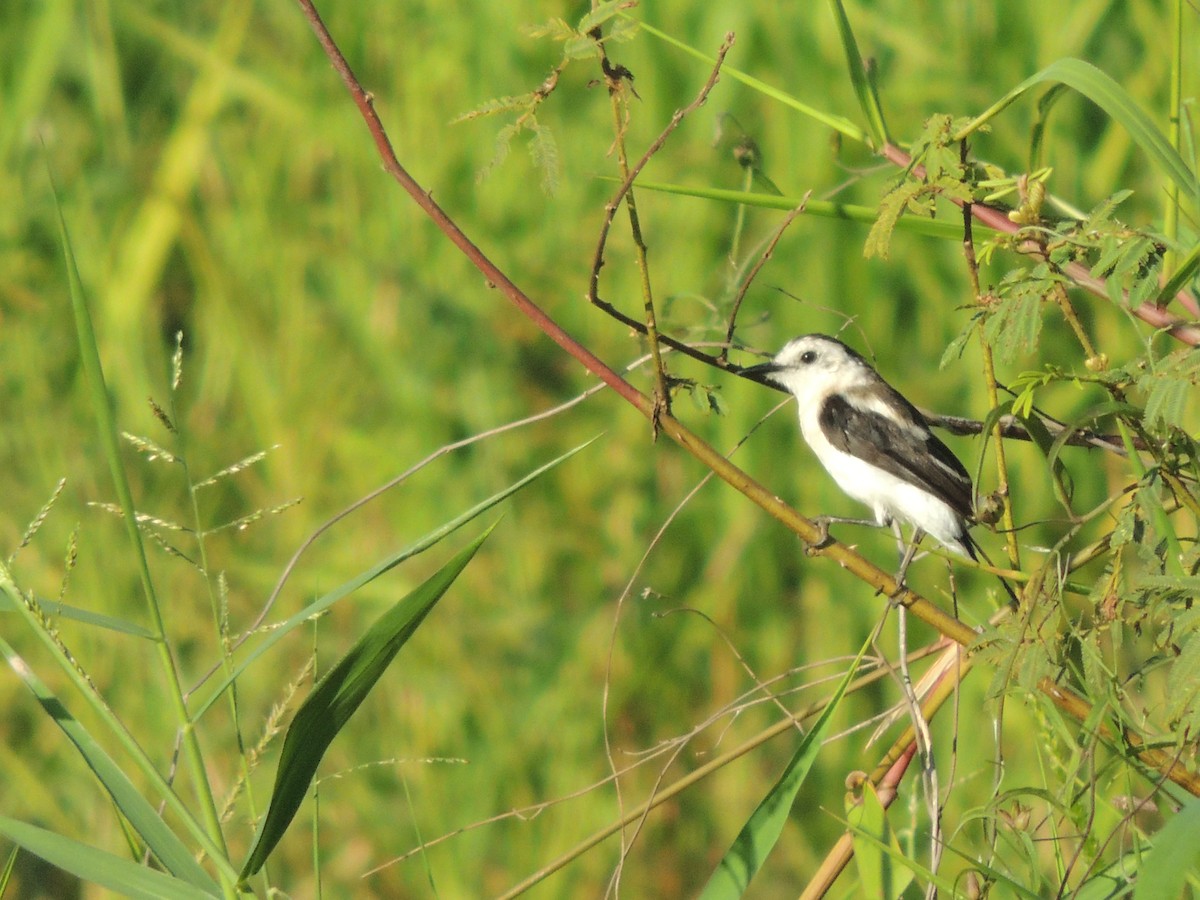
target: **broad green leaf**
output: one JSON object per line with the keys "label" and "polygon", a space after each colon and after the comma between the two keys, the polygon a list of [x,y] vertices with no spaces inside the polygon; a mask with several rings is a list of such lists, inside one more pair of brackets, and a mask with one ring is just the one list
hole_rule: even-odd
{"label": "broad green leaf", "polygon": [[160,871],[98,849],[53,832],[15,819],[0,816],[0,833],[32,854],[85,881],[101,886],[122,896],[152,900],[196,900],[222,896],[214,883],[209,891]]}
{"label": "broad green leaf", "polygon": [[809,732],[805,734],[791,760],[778,780],[751,815],[711,876],[700,896],[702,900],[724,900],[741,897],[775,844],[787,820],[796,797],[814,763],[845,691],[855,675],[870,642],[862,647],[838,685],[824,710]]}
{"label": "broad green leaf", "polygon": [[218,892],[218,885],[195,859],[192,853],[166,824],[155,809],[138,790],[117,764],[82,725],[71,714],[63,703],[6,641],[0,638],[0,653],[33,694],[44,711],[72,743],[112,799],[113,803],[151,852],[167,870],[195,886]]}
{"label": "broad green leaf", "polygon": [[282,837],[308,791],[320,761],[330,744],[370,692],[398,652],[469,562],[490,532],[490,528],[434,575],[377,620],[341,660],[323,676],[296,714],[285,736],[268,811],[260,825],[241,875],[245,879],[257,873]]}
{"label": "broad green leaf", "polygon": [[1196,837],[1200,830],[1200,800],[1189,798],[1182,808],[1153,838],[1154,845],[1144,859],[1139,871],[1133,894],[1133,900],[1153,900],[1183,896],[1183,888],[1189,877],[1200,877],[1200,843]]}
{"label": "broad green leaf", "polygon": [[478,516],[518,491],[551,469],[575,455],[593,442],[595,437],[534,470],[521,479],[473,507],[372,568],[321,597],[272,629],[260,644],[234,667],[232,671],[196,709],[192,716],[193,721],[198,720],[236,680],[246,668],[260,657],[277,642],[314,616],[396,566],[400,563],[426,550]]}

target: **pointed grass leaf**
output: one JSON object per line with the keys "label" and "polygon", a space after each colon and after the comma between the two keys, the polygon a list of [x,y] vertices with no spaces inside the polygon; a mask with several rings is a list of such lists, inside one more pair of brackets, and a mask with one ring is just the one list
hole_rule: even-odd
{"label": "pointed grass leaf", "polygon": [[243,880],[258,872],[283,835],[307,793],[321,759],[331,743],[373,688],[398,652],[418,628],[425,617],[467,565],[490,532],[489,528],[434,575],[380,617],[333,668],[323,676],[297,712],[285,736],[268,811],[260,826],[242,873]]}
{"label": "pointed grass leaf", "polygon": [[60,241],[64,257],[81,365],[86,377],[90,402],[97,420],[97,428],[104,456],[107,461],[133,553],[138,565],[142,591],[157,625],[161,625],[157,601],[150,576],[144,543],[137,520],[130,486],[124,466],[114,411],[106,384],[93,323],[56,186],[47,160],[46,165],[56,207]]}
{"label": "pointed grass leaf", "polygon": [[[114,632],[145,639],[153,640],[155,636],[153,632],[135,623],[122,619],[105,615],[59,602],[38,598],[38,604],[47,616],[68,619]],[[0,613],[16,611],[15,602],[6,594],[0,594]]]}
{"label": "pointed grass leaf", "polygon": [[874,147],[878,150],[890,142],[878,94],[873,80],[869,75],[861,55],[843,3],[838,0],[830,0],[830,4],[842,43],[848,66],[851,82],[863,113],[868,122]]}
{"label": "pointed grass leaf", "polygon": [[[858,143],[869,145],[869,136],[855,123],[847,118],[823,111],[804,103],[795,97],[726,63],[721,69],[722,77],[741,82],[764,96],[783,104]],[[662,41],[711,66],[716,62],[715,57],[697,49],[642,21],[640,25],[640,30]],[[622,12],[621,16],[628,16],[628,12]]]}
{"label": "pointed grass leaf", "polygon": [[[43,709],[71,742],[107,792],[118,810],[150,851],[167,870],[197,888],[218,892],[217,884],[193,856],[190,850],[167,825],[151,804],[138,790],[117,764],[78,720],[74,718],[54,692],[39,678],[25,660],[4,640],[0,638],[0,653],[33,694]],[[74,870],[11,835],[12,839],[39,856],[69,871]]]}
{"label": "pointed grass leaf", "polygon": [[1192,281],[1200,270],[1200,243],[1197,243],[1179,263],[1178,267],[1162,287],[1155,302],[1159,306],[1165,306],[1175,299],[1176,295],[1183,291]]}
{"label": "pointed grass leaf", "polygon": [[787,820],[796,797],[815,761],[835,713],[869,646],[869,642],[862,647],[811,730],[805,734],[792,758],[777,782],[756,808],[710,877],[700,896],[702,900],[729,900],[741,897],[775,844]]}
{"label": "pointed grass leaf", "polygon": [[[638,178],[636,186],[644,190],[746,205],[752,207],[791,211],[804,202],[802,197],[778,193],[692,186],[650,181]],[[860,223],[869,226],[877,221],[880,212],[877,208],[838,202],[809,199],[805,204],[805,214]],[[962,225],[946,219],[933,219],[921,217],[902,217],[896,224],[896,230],[917,235],[962,241]],[[995,230],[977,223],[973,226],[976,236],[996,234]],[[617,179],[601,176],[600,180],[617,182]]]}
{"label": "pointed grass leaf", "polygon": [[598,438],[592,438],[532,471],[517,481],[425,535],[412,544],[358,576],[319,598],[272,629],[265,639],[250,653],[236,665],[232,671],[193,712],[192,719],[197,720],[211,707],[248,667],[276,643],[313,617],[402,562],[426,550],[488,510],[517,492],[550,470],[569,459],[593,443]]}
{"label": "pointed grass leaf", "polygon": [[215,884],[207,890],[136,862],[109,853],[48,830],[14,819],[0,816],[0,834],[32,854],[81,879],[108,889],[122,896],[152,900],[198,900],[221,896]]}

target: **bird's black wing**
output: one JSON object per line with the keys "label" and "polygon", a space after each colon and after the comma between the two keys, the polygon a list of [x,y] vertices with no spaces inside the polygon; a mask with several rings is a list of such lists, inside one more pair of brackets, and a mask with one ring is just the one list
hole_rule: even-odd
{"label": "bird's black wing", "polygon": [[889,405],[902,411],[902,422],[898,422],[869,407],[857,404],[853,395],[833,394],[823,402],[819,415],[820,428],[833,446],[934,495],[967,520],[974,519],[974,499],[970,476],[957,458],[926,426],[919,412],[889,386],[883,383],[876,387],[887,388]]}

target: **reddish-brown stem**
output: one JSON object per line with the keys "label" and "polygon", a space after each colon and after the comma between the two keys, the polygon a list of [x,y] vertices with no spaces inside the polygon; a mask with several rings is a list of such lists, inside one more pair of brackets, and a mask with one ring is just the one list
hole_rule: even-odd
{"label": "reddish-brown stem", "polygon": [[[1193,346],[1200,345],[1200,328],[1188,321],[1180,318],[1151,302],[1145,302],[1130,310],[1134,315],[1156,328],[1163,329],[1182,342]],[[1010,220],[1005,212],[982,203],[975,202],[970,204],[973,217],[990,228],[1009,234],[1016,234],[1022,227]],[[1062,271],[1078,286],[1097,296],[1107,299],[1109,294],[1104,280],[1096,277],[1082,264],[1074,262],[1062,267]],[[888,143],[882,149],[881,154],[898,167],[905,169],[911,166],[916,177],[923,177],[924,167],[919,165],[913,166],[911,156],[899,147]],[[1200,318],[1200,307],[1192,296],[1185,292],[1180,292],[1175,299],[1193,318]],[[1030,241],[1018,248],[1023,252],[1039,254],[1042,249],[1035,241]],[[960,207],[961,201],[953,200]]]}

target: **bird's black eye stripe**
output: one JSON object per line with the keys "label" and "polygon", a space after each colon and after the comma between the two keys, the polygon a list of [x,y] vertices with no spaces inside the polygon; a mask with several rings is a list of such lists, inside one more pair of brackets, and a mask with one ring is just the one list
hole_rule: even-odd
{"label": "bird's black eye stripe", "polygon": [[803,353],[800,358],[800,362],[806,364],[810,364],[816,360],[817,356],[816,351],[810,350]]}

